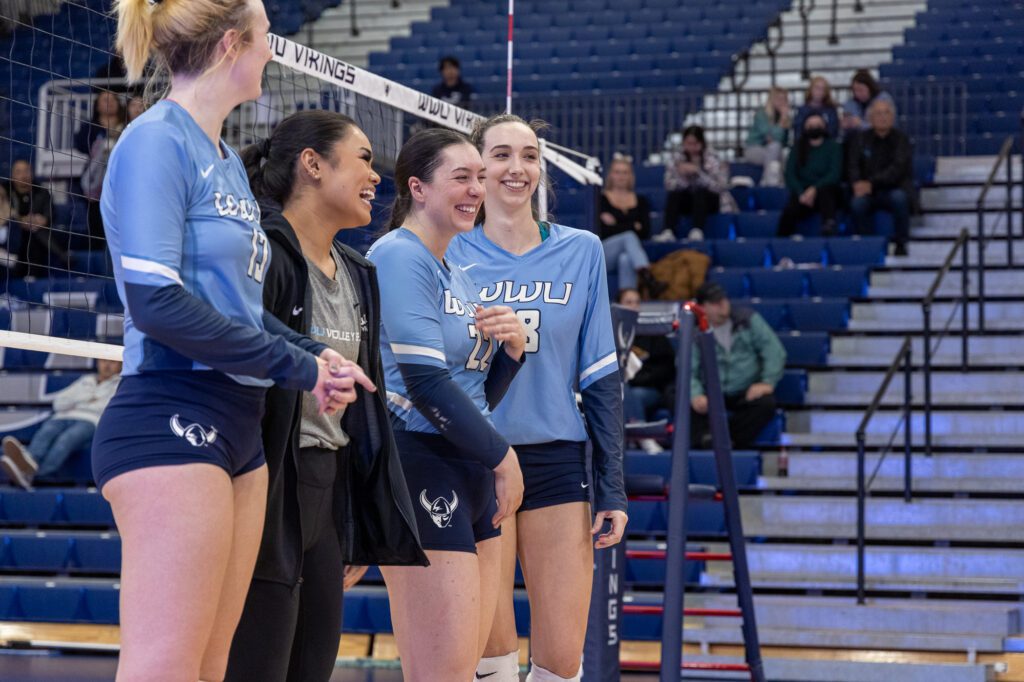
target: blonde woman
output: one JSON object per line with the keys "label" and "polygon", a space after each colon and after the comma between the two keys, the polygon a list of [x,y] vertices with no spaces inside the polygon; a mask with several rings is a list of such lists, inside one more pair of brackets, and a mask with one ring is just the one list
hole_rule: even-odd
{"label": "blonde woman", "polygon": [[772,87],[770,91],[764,107],[757,111],[747,137],[745,148],[745,161],[765,167],[761,182],[761,186],[782,186],[781,171],[785,155],[789,148],[790,129],[792,125],[792,114],[787,91],[779,87]]}

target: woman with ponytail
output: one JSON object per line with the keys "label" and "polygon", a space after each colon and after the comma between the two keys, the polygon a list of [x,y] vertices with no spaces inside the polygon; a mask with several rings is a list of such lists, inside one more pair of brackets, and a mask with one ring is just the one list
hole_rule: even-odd
{"label": "woman with ponytail", "polygon": [[373,391],[373,383],[332,350],[289,329],[263,310],[262,292],[271,253],[241,159],[218,136],[226,117],[236,105],[260,96],[262,70],[269,58],[266,11],[258,0],[117,0],[118,42],[130,80],[139,80],[150,60],[170,78],[169,96],[139,116],[121,136],[111,155],[100,201],[119,295],[126,307],[123,380],[97,426],[93,448],[93,474],[103,495],[110,502],[122,542],[119,682],[185,682],[223,680],[231,641],[250,582],[262,532],[267,492],[267,474],[259,428],[269,385],[313,391],[320,411],[334,413],[356,400],[356,382]]}
{"label": "woman with ponytail", "polygon": [[[390,426],[383,391],[364,393],[340,415],[320,415],[311,394],[276,386],[268,391],[262,434],[269,475],[269,493],[263,539],[242,617],[233,641],[226,680],[242,682],[328,682],[335,667],[342,619],[342,592],[357,581],[367,565],[426,564],[426,558],[419,546],[415,519]],[[294,331],[325,343],[357,366],[381,388],[385,385],[379,351],[380,303],[375,270],[369,260],[334,239],[339,230],[368,225],[379,176],[375,173],[370,142],[351,117],[312,109],[293,114],[279,123],[269,138],[241,151],[253,189],[261,203],[261,225],[268,235],[272,258],[262,297],[266,310]]]}

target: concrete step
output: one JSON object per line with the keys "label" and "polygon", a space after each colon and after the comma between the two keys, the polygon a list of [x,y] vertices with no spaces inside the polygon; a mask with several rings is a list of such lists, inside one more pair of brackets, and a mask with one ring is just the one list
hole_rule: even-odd
{"label": "concrete step", "polygon": [[[872,498],[868,499],[866,507],[866,529],[868,538],[894,540],[974,541],[1024,541],[1024,528],[1020,523],[1024,509],[1024,501],[981,499],[915,499],[909,504],[898,498]],[[747,495],[740,499],[745,535],[753,537],[776,537],[854,538],[856,534],[856,499],[852,497]],[[1007,550],[1006,557],[1015,556],[1024,568],[1024,550],[1014,552]],[[974,577],[981,574],[966,571],[964,575]],[[1024,581],[1024,573],[1017,573],[1017,580]]]}
{"label": "concrete step", "polygon": [[[1003,406],[1024,404],[1024,394],[1019,390],[1024,383],[1024,374],[1016,371],[1011,372],[1001,371],[960,373],[940,371],[932,373],[932,399],[940,405],[994,405]],[[811,405],[830,405],[869,404],[883,381],[885,372],[810,372],[808,379],[807,403]],[[893,379],[884,397],[883,405],[902,405],[904,388],[902,374]],[[923,372],[917,371],[911,377],[911,390],[916,405],[923,401]],[[884,351],[864,350],[867,357],[876,352],[875,357],[892,357]],[[866,356],[856,355],[854,359],[861,360]],[[845,364],[853,365],[857,363],[851,361]]]}
{"label": "concrete step", "polygon": [[[903,342],[903,338],[898,336],[833,336],[831,341],[830,364],[834,366],[884,365],[892,359]],[[1019,348],[1024,339],[1019,335],[988,336],[968,335],[968,361],[973,365],[1000,363],[1011,364],[1019,357]],[[959,365],[961,354],[961,339],[954,336],[937,339],[937,332],[941,330],[938,318],[933,318],[933,336],[931,344],[933,365]],[[990,373],[983,374],[977,379],[972,379],[970,375],[953,375],[945,371],[941,376],[933,374],[933,388],[947,387],[951,390],[958,386],[953,382],[964,380],[963,390],[970,392],[983,390],[990,385],[994,391],[1006,391],[1019,390],[1020,385],[1003,384],[1004,389],[997,388],[995,384],[983,384],[978,382],[999,380]],[[837,391],[854,390],[855,385],[862,391],[875,382],[875,377],[861,380],[854,384],[844,374],[841,380],[831,381],[823,377],[818,385]],[[916,367],[921,367],[924,357],[923,339],[919,336],[912,339],[912,359]],[[915,381],[915,390],[920,385]]]}
{"label": "concrete step", "polygon": [[[1020,434],[988,433],[973,433],[967,434],[942,432],[933,434],[933,446],[945,448],[996,448],[1005,449],[1018,447],[1021,441]],[[794,410],[787,413],[787,430],[782,436],[782,444],[786,446],[805,448],[846,448],[855,446],[854,430],[806,432],[790,430],[789,425],[793,420]],[[886,446],[890,441],[892,432],[881,432],[870,429],[866,436],[867,447],[878,448]],[[915,430],[914,443],[919,447],[922,443],[922,429]],[[901,439],[895,447],[900,447]],[[900,433],[896,438],[903,438]]]}
{"label": "concrete step", "polygon": [[[981,194],[982,186],[936,186],[921,188],[920,197],[922,208],[926,211],[932,211],[969,208],[974,209]],[[986,206],[992,208],[1002,208],[1005,204],[1006,191],[1004,186],[990,188],[986,196]],[[1013,193],[1014,205],[1019,208],[1021,204],[1021,191],[1018,185]]]}
{"label": "concrete step", "polygon": [[[882,51],[889,54],[893,45],[902,42],[902,31],[891,31],[859,35],[854,38],[847,36],[840,36],[840,42],[836,44],[830,43],[827,35],[814,37],[809,40],[809,52],[813,59],[819,55],[831,55],[837,53],[849,53],[861,50],[868,52]],[[792,36],[787,35],[782,45],[777,52],[777,56],[802,56],[802,30],[799,34]],[[763,43],[757,43],[751,49],[751,56],[767,56],[767,50]],[[863,59],[861,66],[872,62],[868,59]]]}
{"label": "concrete step", "polygon": [[360,0],[355,21],[360,33],[357,37],[351,34],[350,8],[347,3],[328,10],[316,21],[303,27],[300,33],[301,40],[308,43],[316,49],[363,68],[367,65],[369,52],[388,50],[390,37],[409,35],[411,22],[429,20],[430,8],[449,4],[444,0],[403,0],[399,8],[393,8],[389,0]]}
{"label": "concrete step", "polygon": [[[990,550],[984,549],[868,546],[865,555],[865,576],[868,589],[891,590],[936,591],[955,590],[970,593],[1012,594],[1023,588],[1024,553],[1019,550]],[[856,547],[842,545],[747,544],[747,551],[753,582],[756,587],[790,587],[800,589],[852,589],[856,580]],[[731,585],[733,581],[731,564],[710,564],[701,581],[709,585]]]}
{"label": "concrete step", "polygon": [[[981,156],[951,157],[939,157],[936,161],[935,183],[941,183],[947,182],[974,182],[982,184],[987,180],[989,174],[997,159],[996,155],[983,155]],[[1014,155],[1013,160],[1013,176],[1020,179],[1022,170],[1021,159],[1020,155]],[[1000,181],[1005,178],[1005,168],[997,175]]]}
{"label": "concrete step", "polygon": [[[923,293],[927,291],[934,281],[937,272],[898,272],[876,271],[870,274],[869,296],[876,298],[906,296],[908,292]],[[1017,295],[1024,292],[1024,268],[1017,270],[996,270],[985,273],[985,292],[989,295]],[[939,296],[959,296],[961,292],[961,277],[959,272],[948,272],[943,280],[938,291]],[[972,295],[977,293],[978,276],[976,271],[968,270],[968,293]],[[1024,242],[1021,242],[1021,260],[1024,265]]]}
{"label": "concrete step", "polygon": [[[929,457],[922,454],[914,454],[911,458],[915,485],[926,481],[953,482],[963,479],[996,481],[1001,479],[1015,484],[1024,478],[1024,451],[1018,454],[948,453],[937,453]],[[839,478],[852,481],[856,475],[856,453],[852,451],[838,453],[790,452],[788,456],[788,480],[793,481],[820,478]],[[903,462],[902,453],[890,453],[882,463],[878,473],[879,477],[900,478],[903,474]],[[874,471],[880,456],[876,453],[866,453],[866,464],[868,471]]]}
{"label": "concrete step", "polygon": [[[1024,443],[1024,413],[1017,411],[990,411],[968,412],[943,407],[932,411],[933,436],[956,436],[971,444],[973,438],[999,437],[1005,440],[1021,438]],[[864,414],[864,410],[788,410],[786,420],[787,432],[791,434],[800,433],[814,435],[833,433],[846,433],[852,443],[855,432]],[[887,436],[895,432],[902,421],[902,414],[897,411],[877,411],[868,426],[867,433]],[[919,443],[923,428],[923,415],[918,411],[913,416],[913,431]],[[898,431],[902,435],[902,425]]]}
{"label": "concrete step", "polygon": [[[867,64],[876,64],[883,62],[891,61],[891,43],[883,48],[866,49],[862,52],[824,53],[818,53],[810,61],[812,73],[816,73],[820,70],[846,70],[851,73]],[[802,55],[798,54],[781,55],[776,57],[776,67],[779,72],[799,72],[803,65]],[[770,68],[770,58],[765,55],[751,57],[750,63],[751,71],[758,72],[768,72]],[[849,50],[849,44],[845,45]]]}
{"label": "concrete step", "polygon": [[[766,679],[783,682],[874,682],[896,680],[900,682],[989,682],[995,679],[986,665],[962,663],[865,662],[861,661],[795,659],[770,657],[763,660]],[[683,671],[682,676],[683,680],[738,680],[737,673]],[[723,656],[686,656],[686,662],[717,663],[742,663],[742,659]],[[855,634],[851,641],[859,641]],[[840,643],[835,648],[844,648]],[[883,646],[866,648],[888,648]]]}
{"label": "concrete step", "polygon": [[[1019,481],[997,478],[968,479],[940,479],[928,478],[918,479],[916,470],[912,474],[912,492],[916,494],[923,493],[1017,493],[1020,489]],[[828,493],[841,492],[853,492],[857,489],[855,477],[815,477],[800,478],[769,476],[759,477],[758,487],[765,490],[776,491],[800,491]],[[870,486],[873,492],[902,492],[904,488],[904,479],[902,473],[898,476],[876,477]],[[903,465],[903,454],[899,452],[889,456]],[[874,467],[867,467],[867,476],[871,475]]]}
{"label": "concrete step", "polygon": [[[885,330],[921,330],[923,326],[923,313],[919,303],[870,302],[852,304],[849,328],[854,331]],[[986,329],[999,330],[1016,330],[1024,328],[1024,302],[989,301],[984,304]],[[932,324],[935,331],[941,330],[949,319],[953,320],[951,324],[954,328],[960,328],[961,308],[957,303],[934,303],[932,310]],[[969,328],[977,329],[979,304],[971,303],[968,307],[968,316]]]}

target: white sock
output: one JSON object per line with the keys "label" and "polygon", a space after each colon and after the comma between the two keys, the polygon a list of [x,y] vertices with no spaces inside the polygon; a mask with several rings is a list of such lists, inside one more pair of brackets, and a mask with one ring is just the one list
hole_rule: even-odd
{"label": "white sock", "polygon": [[481,658],[478,664],[475,676],[477,680],[485,679],[489,682],[519,682],[519,651],[517,650],[501,656]]}
{"label": "white sock", "polygon": [[531,659],[531,667],[526,682],[579,682],[582,677],[582,663],[576,674],[570,678],[563,678],[538,665]]}

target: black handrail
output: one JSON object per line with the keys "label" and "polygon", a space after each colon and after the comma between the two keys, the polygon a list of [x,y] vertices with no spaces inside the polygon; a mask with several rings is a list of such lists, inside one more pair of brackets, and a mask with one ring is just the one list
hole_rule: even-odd
{"label": "black handrail", "polygon": [[[766,34],[764,41],[765,50],[769,58],[770,80],[772,88],[776,86],[777,70],[777,53],[783,44],[785,39],[783,28],[782,17],[781,12],[772,23],[767,27]],[[774,28],[778,32],[774,40],[771,33]]]}
{"label": "black handrail", "polygon": [[903,421],[904,429],[904,498],[907,503],[912,500],[912,339],[909,334],[904,339],[870,405],[867,409],[856,431],[857,457],[857,604],[865,604],[865,535],[866,499],[868,490],[888,453],[899,427],[899,423],[891,436],[889,443],[881,453],[870,482],[866,482],[866,432],[868,425],[878,409],[896,372],[903,362],[904,378]]}
{"label": "black handrail", "polygon": [[[961,293],[959,298],[961,305],[961,371],[966,371],[969,363],[969,336],[968,332],[969,316],[968,251],[969,233],[965,227],[960,233],[922,302],[923,324],[923,374],[924,406],[924,436],[926,456],[932,456],[932,407],[931,382],[933,349],[931,345],[931,318],[932,306],[942,281],[951,268],[954,259],[959,251],[961,255]],[[939,334],[936,349],[948,332],[952,315],[945,329]]]}
{"label": "black handrail", "polygon": [[810,80],[809,57],[809,17],[815,8],[815,0],[800,0],[798,11],[801,19],[803,32],[802,39],[802,59],[801,78],[804,80]]}
{"label": "black handrail", "polygon": [[1005,210],[1007,221],[1007,249],[1008,265],[1013,266],[1012,252],[1013,234],[1013,214],[1012,195],[1013,189],[1012,160],[1010,156],[1014,142],[1014,135],[1009,135],[1005,140],[976,202],[978,253],[977,261],[978,279],[978,327],[981,332],[985,332],[985,271],[984,260],[985,238],[985,203],[988,193],[994,182],[1001,165],[1005,162],[1006,168],[1006,195]]}
{"label": "black handrail", "polygon": [[832,0],[830,34],[828,40],[829,44],[836,45],[840,42],[837,30],[838,0]]}

